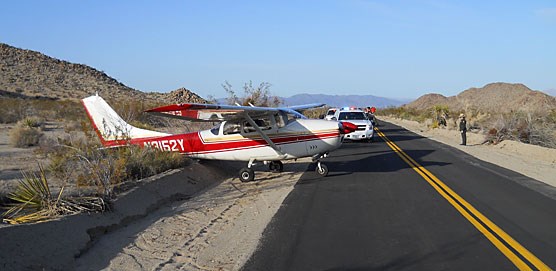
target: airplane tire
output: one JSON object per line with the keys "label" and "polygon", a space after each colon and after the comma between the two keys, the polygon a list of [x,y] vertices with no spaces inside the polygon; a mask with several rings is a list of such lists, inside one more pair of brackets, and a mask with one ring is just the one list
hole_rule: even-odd
{"label": "airplane tire", "polygon": [[249,182],[253,181],[255,176],[254,171],[253,169],[249,168],[242,168],[239,173],[239,179],[243,182]]}
{"label": "airplane tire", "polygon": [[283,171],[283,163],[280,161],[271,161],[269,165],[270,172],[271,171],[277,173],[278,173]]}
{"label": "airplane tire", "polygon": [[315,170],[318,175],[319,173],[319,175],[324,177],[325,175],[326,177],[329,171],[326,165],[325,164],[321,164],[320,169],[319,169],[318,165]]}

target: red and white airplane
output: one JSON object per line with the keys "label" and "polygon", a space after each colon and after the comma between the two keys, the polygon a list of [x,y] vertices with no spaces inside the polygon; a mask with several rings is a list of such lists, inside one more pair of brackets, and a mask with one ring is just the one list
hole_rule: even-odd
{"label": "red and white airplane", "polygon": [[284,108],[277,108],[204,104],[176,104],[155,108],[145,112],[192,121],[209,122],[220,122],[220,124],[209,130],[180,134],[170,134],[138,128],[127,123],[98,95],[83,99],[82,102],[101,142],[106,147],[116,147],[131,144],[155,148],[166,151],[176,151],[193,158],[204,159],[246,161],[248,165],[240,170],[239,177],[242,182],[252,181],[255,175],[252,166],[257,162],[265,162],[273,172],[281,172],[283,168],[282,160],[310,157],[317,162],[316,171],[320,176],[328,175],[328,168],[319,160],[341,145],[344,134],[352,132],[358,127],[348,122],[337,122],[322,120],[308,119],[297,111],[321,106],[324,104],[314,104]]}

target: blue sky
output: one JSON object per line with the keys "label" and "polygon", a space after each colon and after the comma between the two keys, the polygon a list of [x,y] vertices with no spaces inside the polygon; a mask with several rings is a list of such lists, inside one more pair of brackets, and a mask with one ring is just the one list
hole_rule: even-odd
{"label": "blue sky", "polygon": [[431,92],[454,95],[470,87],[479,87],[492,82],[523,83],[535,90],[556,90],[556,1],[453,1],[431,0],[397,1],[333,0],[308,1],[30,1],[5,1],[0,10],[0,41],[17,47],[39,51],[55,58],[88,65],[105,72],[128,86],[144,91],[168,92],[183,86],[203,96],[226,96],[221,84],[228,80],[238,92],[245,81],[270,82],[273,94],[288,96],[301,93],[348,94],[368,94],[385,97],[412,98]]}

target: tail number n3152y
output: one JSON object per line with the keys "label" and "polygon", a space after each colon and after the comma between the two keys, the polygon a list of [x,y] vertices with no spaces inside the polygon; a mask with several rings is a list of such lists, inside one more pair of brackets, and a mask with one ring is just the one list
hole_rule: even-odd
{"label": "tail number n3152y", "polygon": [[182,139],[172,139],[168,140],[156,140],[144,142],[144,146],[152,147],[160,150],[167,151],[183,152],[185,151],[184,146],[184,140]]}

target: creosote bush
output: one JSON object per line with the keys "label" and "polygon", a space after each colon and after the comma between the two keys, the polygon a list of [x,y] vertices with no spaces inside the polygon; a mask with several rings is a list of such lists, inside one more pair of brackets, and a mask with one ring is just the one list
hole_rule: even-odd
{"label": "creosote bush", "polygon": [[11,130],[9,134],[10,138],[10,144],[14,147],[22,148],[34,146],[38,145],[40,139],[43,134],[39,128],[33,127],[28,124],[29,123],[21,122]]}

